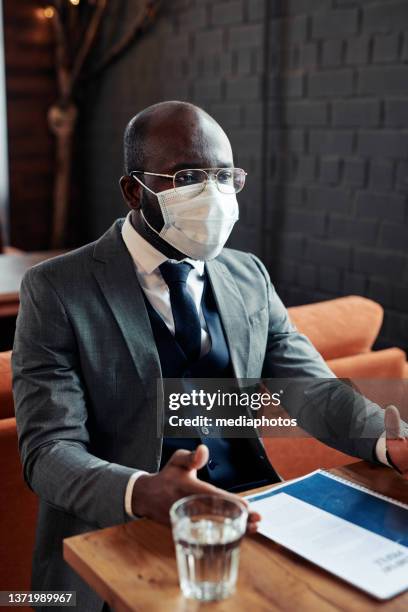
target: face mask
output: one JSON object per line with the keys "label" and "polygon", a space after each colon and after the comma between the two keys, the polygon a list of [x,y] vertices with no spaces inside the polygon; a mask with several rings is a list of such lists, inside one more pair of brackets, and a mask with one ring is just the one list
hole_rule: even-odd
{"label": "face mask", "polygon": [[174,189],[167,190],[156,193],[152,192],[157,197],[165,224],[159,233],[148,223],[142,211],[141,213],[148,226],[157,234],[169,244],[192,259],[201,260],[209,260],[215,258],[223,248],[239,216],[237,199],[235,194],[224,194],[219,191],[215,184],[209,182],[200,194],[189,200],[189,193],[194,193],[197,189],[196,185],[190,185]]}

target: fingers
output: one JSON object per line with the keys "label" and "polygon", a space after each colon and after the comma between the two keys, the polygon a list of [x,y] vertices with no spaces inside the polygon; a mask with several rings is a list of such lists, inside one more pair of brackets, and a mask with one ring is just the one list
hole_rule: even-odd
{"label": "fingers", "polygon": [[[191,479],[184,483],[183,487],[185,495],[197,494],[212,495],[221,496],[225,498],[234,500],[235,501],[240,498],[217,487],[207,482],[203,481],[199,479]],[[245,499],[240,501],[245,502]]]}
{"label": "fingers", "polygon": [[[203,444],[201,444],[192,452],[180,449],[175,452],[167,463],[167,466],[177,467],[189,471],[195,471],[200,469],[205,466],[208,461],[209,455],[208,448]],[[232,493],[230,493],[207,482],[194,478],[187,478],[180,487],[181,483],[179,482],[178,496],[184,496],[198,494],[217,495],[235,501],[239,500],[245,507],[249,509],[249,505],[248,501]],[[247,527],[247,533],[251,534],[257,531],[259,521],[261,520],[261,516],[256,512],[249,511]]]}
{"label": "fingers", "polygon": [[195,453],[194,461],[195,465],[195,469],[199,470],[200,469],[204,467],[207,463],[209,458],[209,451],[207,446],[203,444],[201,444],[196,448]]}
{"label": "fingers", "polygon": [[252,510],[249,514],[248,518],[247,531],[248,534],[252,534],[257,532],[259,523],[261,519],[261,516],[256,512],[252,512]]}
{"label": "fingers", "polygon": [[394,405],[389,405],[385,410],[384,420],[386,432],[386,439],[398,439],[402,437],[401,432],[400,415],[398,410]]}
{"label": "fingers", "polygon": [[[183,485],[183,495],[201,494],[210,495],[216,495],[234,501],[238,501],[249,509],[249,505],[248,501],[235,494],[231,493],[199,479],[192,479]],[[250,517],[253,514],[254,520],[259,521],[261,516],[257,513],[250,513]]]}
{"label": "fingers", "polygon": [[184,469],[188,471],[200,469],[207,463],[209,455],[208,449],[204,444],[200,444],[195,451],[192,452],[182,449],[177,450],[168,461],[167,465]]}
{"label": "fingers", "polygon": [[248,520],[252,522],[259,523],[261,520],[261,516],[258,512],[250,511]]}
{"label": "fingers", "polygon": [[[239,500],[245,506],[249,509],[249,503],[244,499],[236,495],[227,492],[201,480],[197,479],[189,483],[189,491],[185,493],[185,495],[198,494],[217,495],[235,501]],[[248,517],[247,528],[246,530],[247,534],[253,534],[257,532],[259,523],[261,519],[260,513],[249,511]]]}
{"label": "fingers", "polygon": [[399,410],[394,406],[391,405],[386,408],[384,420],[385,420],[387,453],[387,457],[391,465],[406,479],[408,479],[408,438],[405,438],[402,434]]}

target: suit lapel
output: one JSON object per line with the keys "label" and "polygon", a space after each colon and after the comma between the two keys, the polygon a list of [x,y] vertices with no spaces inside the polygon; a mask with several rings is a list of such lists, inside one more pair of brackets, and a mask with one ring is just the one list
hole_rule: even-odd
{"label": "suit lapel", "polygon": [[121,224],[119,220],[112,227],[96,244],[94,251],[95,264],[93,269],[94,275],[121,331],[135,366],[148,398],[155,403],[157,398],[157,387],[156,380],[161,378],[161,371],[159,358],[141,288],[137,279],[133,263],[120,235]]}
{"label": "suit lapel", "polygon": [[206,268],[224,329],[236,378],[245,378],[247,375],[250,344],[250,336],[248,316],[243,299],[234,279],[226,266],[222,263],[216,260],[212,260],[206,264]]}
{"label": "suit lapel", "polygon": [[[156,402],[157,396],[157,387],[156,380],[161,378],[160,362],[141,288],[137,279],[133,263],[120,234],[122,221],[118,220],[96,243],[94,251],[94,275],[110,307],[124,338],[136,369],[149,399]],[[235,376],[242,379],[247,376],[250,347],[250,328],[247,311],[241,294],[232,275],[224,264],[215,260],[206,263],[206,268],[225,332]]]}

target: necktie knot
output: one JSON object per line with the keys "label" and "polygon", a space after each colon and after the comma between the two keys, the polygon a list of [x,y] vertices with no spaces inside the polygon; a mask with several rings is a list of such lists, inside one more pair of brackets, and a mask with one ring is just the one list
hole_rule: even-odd
{"label": "necktie knot", "polygon": [[174,283],[186,283],[189,274],[192,268],[191,264],[185,262],[177,263],[177,264],[166,261],[159,266],[162,275],[167,285]]}

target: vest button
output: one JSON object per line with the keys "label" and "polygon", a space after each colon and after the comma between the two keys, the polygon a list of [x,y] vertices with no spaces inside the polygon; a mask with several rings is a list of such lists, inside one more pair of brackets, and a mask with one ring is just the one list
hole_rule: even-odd
{"label": "vest button", "polygon": [[209,428],[205,426],[201,428],[201,431],[203,435],[208,435],[210,432]]}

